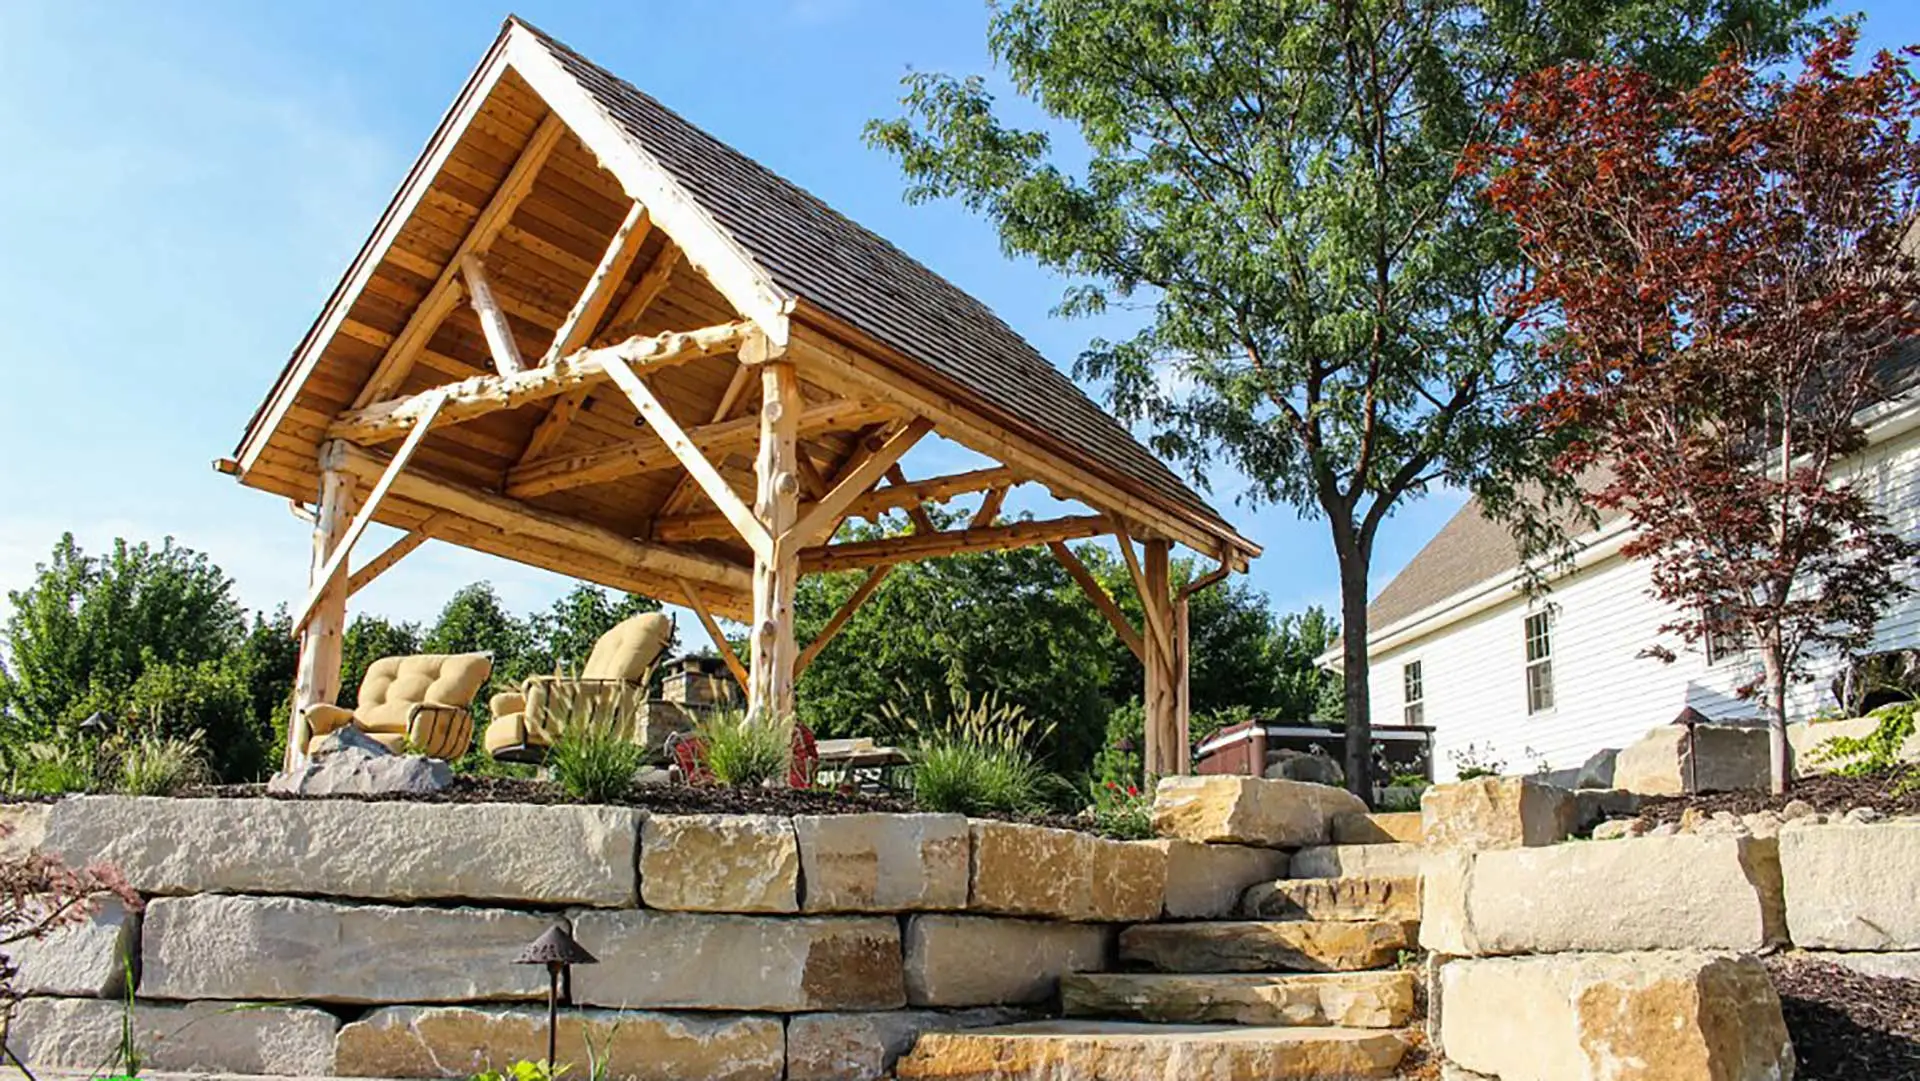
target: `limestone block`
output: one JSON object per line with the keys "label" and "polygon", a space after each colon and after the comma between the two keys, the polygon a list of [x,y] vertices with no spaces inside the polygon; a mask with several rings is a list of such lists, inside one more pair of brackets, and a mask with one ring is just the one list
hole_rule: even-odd
{"label": "limestone block", "polygon": [[1838,965],[1865,976],[1887,979],[1901,979],[1920,982],[1920,951],[1899,952],[1811,952],[1803,955],[1808,959]]}
{"label": "limestone block", "polygon": [[1231,916],[1249,887],[1286,877],[1289,869],[1289,855],[1277,850],[1247,846],[1199,844],[1178,839],[1155,842],[1166,852],[1166,880],[1164,915],[1177,919],[1207,919]]}
{"label": "limestone block", "polygon": [[971,847],[969,824],[965,816],[937,814],[859,814],[796,817],[792,820],[800,858],[806,912],[891,912],[966,908],[968,899]]}
{"label": "limestone block", "polygon": [[745,913],[797,913],[800,858],[792,821],[773,815],[649,815],[643,828],[639,862],[641,898],[648,907],[666,910]]}
{"label": "limestone block", "polygon": [[1778,999],[1759,961],[1695,952],[1578,954],[1452,962],[1440,970],[1443,989],[1442,1043],[1449,1058],[1467,1069],[1508,1079],[1552,1078],[1556,1081],[1776,1081],[1793,1076],[1794,1058]]}
{"label": "limestone block", "polygon": [[[334,1041],[338,1022],[331,1014],[316,1008],[221,1002],[162,1004],[140,1002],[133,1008],[133,1043],[148,1070],[230,1074],[323,1077],[334,1073]],[[113,1072],[119,1068],[124,1004],[110,1000],[29,998],[19,1004],[7,1038],[12,1051],[32,1066]]]}
{"label": "limestone block", "polygon": [[1482,850],[1552,845],[1569,837],[1576,827],[1577,808],[1573,792],[1526,777],[1483,777],[1455,783],[1431,786],[1422,796],[1421,811],[1425,841],[1429,848]]}
{"label": "limestone block", "polygon": [[1085,1079],[1205,1079],[1209,1081],[1311,1081],[1392,1077],[1408,1047],[1404,1035],[1383,1030],[1220,1026],[1161,1026],[1122,1022],[1065,1020],[1040,1022],[963,1032],[926,1034],[897,1066],[900,1081],[1061,1081]]}
{"label": "limestone block", "polygon": [[51,811],[51,805],[40,803],[20,803],[16,804],[0,804],[0,860],[15,862],[23,860],[36,851],[43,841]]}
{"label": "limestone block", "polygon": [[1160,972],[1206,974],[1241,972],[1347,972],[1374,969],[1394,964],[1401,952],[1414,947],[1419,929],[1414,923],[1391,921],[1305,921],[1288,920],[1135,925],[1122,931],[1117,942],[1120,961]]}
{"label": "limestone block", "polygon": [[1126,922],[1158,918],[1163,906],[1167,877],[1167,852],[1152,842],[1119,842],[1076,831],[988,820],[971,821],[972,861],[968,908],[976,912],[1077,921]]}
{"label": "limestone block", "polygon": [[289,1000],[348,1003],[544,999],[548,984],[543,970],[504,963],[556,922],[553,916],[496,909],[407,907],[345,904],[296,898],[211,895],[157,899],[147,906],[142,934],[140,996],[158,999]]}
{"label": "limestone block", "polygon": [[786,1081],[880,1081],[892,1077],[895,1063],[925,1031],[950,1031],[1009,1023],[1020,1018],[1019,1011],[983,1008],[965,1011],[896,1011],[873,1013],[830,1013],[797,1015],[788,1022]]}
{"label": "limestone block", "polygon": [[908,920],[905,938],[905,967],[907,998],[912,1005],[946,1007],[1029,1004],[1052,998],[1061,974],[1098,971],[1107,967],[1112,935],[1107,928],[1092,924],[1069,924],[973,916],[917,915]]}
{"label": "limestone block", "polygon": [[1664,725],[1649,732],[1639,741],[1621,750],[1616,759],[1613,786],[1645,795],[1677,795],[1691,791],[1706,792],[1764,788],[1770,783],[1769,738],[1766,729],[1723,725],[1694,725],[1690,742],[1686,725]]}
{"label": "limestone block", "polygon": [[1410,970],[1291,974],[1207,974],[1137,973],[1071,974],[1061,977],[1062,1007],[1067,1016],[1125,1018],[1164,1024],[1208,1024],[1329,1026],[1352,1028],[1387,1028],[1405,1024],[1415,1007],[1415,973]]}
{"label": "limestone block", "polygon": [[1252,844],[1274,848],[1323,844],[1331,839],[1331,818],[1342,813],[1365,813],[1366,807],[1359,799],[1343,789],[1303,782],[1234,776],[1186,776],[1161,779],[1156,791],[1153,818],[1156,835],[1204,843]]}
{"label": "limestone block", "polygon": [[429,899],[526,902],[547,905],[631,906],[637,898],[634,861],[641,812],[604,806],[374,802],[340,800],[192,799],[92,796],[65,799],[52,807],[44,846],[75,864],[113,864],[143,894],[215,893],[318,894],[357,899],[406,901]]}
{"label": "limestone block", "polygon": [[1790,940],[1801,948],[1864,951],[1920,951],[1920,819],[1909,818],[1871,824],[1789,825],[1778,834],[1779,852],[1786,894],[1786,917]]}
{"label": "limestone block", "polygon": [[1778,848],[1774,840],[1730,835],[1679,835],[1471,853],[1430,853],[1422,880],[1423,910],[1420,945],[1453,956],[1562,952],[1685,949],[1758,950],[1784,939],[1785,923]]}
{"label": "limestone block", "polygon": [[[558,1060],[575,1068],[568,1075],[584,1077],[595,1058],[609,1063],[608,1081],[779,1081],[785,1046],[780,1018],[718,1014],[684,1014],[573,1008],[561,1010],[557,1027]],[[336,1073],[342,1077],[464,1078],[486,1068],[546,1058],[546,1018],[544,1009],[519,1007],[403,1006],[379,1009],[339,1030]]]}
{"label": "limestone block", "polygon": [[[1813,723],[1802,722],[1788,725],[1788,740],[1793,749],[1796,772],[1805,774],[1831,771],[1842,763],[1817,761],[1814,752],[1835,737],[1866,738],[1878,728],[1880,718],[1868,716],[1837,721]],[[1901,760],[1920,763],[1920,730],[1902,742],[1898,756]]]}
{"label": "limestone block", "polygon": [[812,917],[784,918],[645,911],[591,911],[576,914],[574,935],[601,963],[574,970],[574,1000],[581,1003],[618,1008],[684,1008],[780,1012],[895,1009],[905,1004],[899,924],[885,917]]}
{"label": "limestone block", "polygon": [[81,923],[67,925],[43,940],[23,940],[5,948],[19,967],[12,986],[20,994],[111,998],[124,994],[126,974],[138,959],[140,915],[128,911],[124,901],[109,897]]}
{"label": "limestone block", "polygon": [[1423,815],[1419,812],[1345,813],[1334,816],[1331,825],[1331,839],[1334,844],[1422,844],[1424,837]]}
{"label": "limestone block", "polygon": [[1291,865],[1291,876],[1297,879],[1368,876],[1381,877],[1418,877],[1426,850],[1416,844],[1358,844],[1314,846],[1303,848],[1294,854]]}
{"label": "limestone block", "polygon": [[1370,876],[1287,879],[1258,884],[1247,890],[1236,914],[1255,919],[1341,921],[1416,921],[1422,918],[1419,877]]}

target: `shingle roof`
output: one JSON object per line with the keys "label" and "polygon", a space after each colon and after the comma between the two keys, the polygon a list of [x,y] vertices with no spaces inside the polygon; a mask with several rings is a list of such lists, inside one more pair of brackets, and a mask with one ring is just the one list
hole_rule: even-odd
{"label": "shingle roof", "polygon": [[930,369],[1066,445],[1081,448],[1092,463],[1112,469],[1231,536],[1237,534],[1217,512],[1073,382],[983,304],[868,229],[832,209],[816,197],[710,135],[651,97],[538,29],[513,20],[547,46],[554,57],[641,148],[647,151],[784,289]]}

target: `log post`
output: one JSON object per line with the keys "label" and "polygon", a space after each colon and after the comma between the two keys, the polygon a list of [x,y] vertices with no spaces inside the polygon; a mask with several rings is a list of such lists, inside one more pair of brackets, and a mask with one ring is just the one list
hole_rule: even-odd
{"label": "log post", "polygon": [[[345,610],[349,586],[345,576],[336,576],[331,586],[318,598],[301,634],[292,711],[289,720],[289,737],[284,764],[289,770],[305,760],[305,748],[299,745],[304,728],[299,719],[302,711],[312,704],[337,702],[340,686]],[[336,547],[343,540],[351,514],[356,478],[335,466],[322,469],[322,484],[313,527],[310,563],[310,588],[319,585]]]}
{"label": "log post", "polygon": [[1169,542],[1163,538],[1145,541],[1141,598],[1148,615],[1149,631],[1144,635],[1145,703],[1145,771],[1149,781],[1182,773],[1177,700],[1176,647],[1170,632],[1173,616],[1169,579]]}
{"label": "log post", "polygon": [[794,633],[794,600],[799,572],[797,523],[799,500],[797,422],[802,404],[797,375],[791,362],[775,359],[759,364],[762,387],[759,452],[756,461],[756,497],[754,515],[772,543],[756,550],[752,587],[753,611],[749,689],[749,712],[770,723],[793,715],[797,649]]}

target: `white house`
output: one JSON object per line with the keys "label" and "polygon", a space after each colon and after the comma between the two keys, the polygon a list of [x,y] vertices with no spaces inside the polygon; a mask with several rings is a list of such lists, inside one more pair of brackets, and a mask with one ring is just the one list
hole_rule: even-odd
{"label": "white house", "polygon": [[[1434,726],[1434,776],[1450,780],[1462,766],[1491,759],[1511,771],[1572,769],[1602,748],[1626,746],[1689,706],[1714,719],[1757,719],[1760,705],[1735,695],[1759,671],[1758,655],[1735,642],[1691,647],[1658,629],[1672,618],[1671,609],[1650,595],[1647,565],[1619,555],[1630,526],[1618,516],[1577,540],[1578,555],[1538,599],[1524,596],[1512,536],[1471,501],[1381,590],[1370,605],[1369,676],[1374,725],[1421,724]],[[1871,445],[1836,474],[1865,485],[1899,531],[1920,539],[1920,364],[1903,366],[1891,397],[1861,414]],[[1886,614],[1876,632],[1873,650],[1920,646],[1920,595],[1908,595]],[[1836,704],[1829,687],[1841,659],[1815,657],[1812,680],[1792,687],[1788,711],[1795,720]],[[1645,654],[1657,643],[1676,654],[1670,664]],[[1337,669],[1336,651],[1321,659]]]}

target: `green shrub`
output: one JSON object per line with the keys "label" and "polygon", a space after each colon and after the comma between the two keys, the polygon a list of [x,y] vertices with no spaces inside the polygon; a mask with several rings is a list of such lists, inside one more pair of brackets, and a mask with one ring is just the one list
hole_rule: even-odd
{"label": "green shrub", "polygon": [[717,781],[725,785],[758,786],[787,777],[792,761],[793,720],[769,721],[735,711],[720,711],[694,726],[693,735],[704,744],[707,765]]}
{"label": "green shrub", "polygon": [[547,762],[554,780],[570,797],[592,803],[612,803],[629,792],[636,774],[647,764],[647,750],[613,727],[596,724],[576,724],[562,730],[552,748]]}
{"label": "green shrub", "polygon": [[912,749],[913,764],[910,773],[916,802],[925,809],[948,813],[1033,813],[1050,809],[1054,794],[1072,795],[1066,784],[1041,766],[1033,750],[1051,731],[1051,725],[1042,725],[1017,705],[1003,704],[991,693],[976,700],[970,694],[954,693],[946,710],[940,709],[930,694],[923,697],[921,710],[910,714],[893,701],[886,704],[876,720],[883,730],[900,734]]}
{"label": "green shrub", "polygon": [[92,741],[76,738],[27,742],[8,752],[8,789],[15,793],[33,795],[60,795],[92,791],[98,786],[99,768],[97,747]]}
{"label": "green shrub", "polygon": [[1882,707],[1868,715],[1879,719],[1875,729],[1864,737],[1835,736],[1824,741],[1809,754],[1810,760],[1817,763],[1835,763],[1834,772],[1846,776],[1868,776],[1886,772],[1903,774],[1894,791],[1903,792],[1920,785],[1920,767],[1901,758],[1902,747],[1916,734],[1916,716],[1920,714],[1920,702],[1901,702]]}
{"label": "green shrub", "polygon": [[206,782],[210,776],[204,746],[198,732],[188,737],[165,736],[155,732],[145,732],[115,749],[115,789],[123,794],[146,796],[170,796],[194,785]]}
{"label": "green shrub", "polygon": [[1153,796],[1137,788],[1108,781],[1093,787],[1093,802],[1085,812],[1102,834],[1127,840],[1151,839],[1154,835],[1152,820]]}

